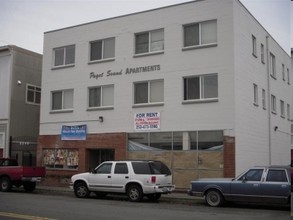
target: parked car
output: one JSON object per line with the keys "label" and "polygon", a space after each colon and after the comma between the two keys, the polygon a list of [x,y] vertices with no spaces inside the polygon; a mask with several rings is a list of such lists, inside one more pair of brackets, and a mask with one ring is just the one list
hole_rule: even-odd
{"label": "parked car", "polygon": [[254,167],[246,171],[235,179],[200,179],[195,181],[191,181],[190,189],[188,190],[188,194],[192,196],[205,197],[205,199],[207,204],[214,207],[223,205],[225,201],[240,202],[251,202],[255,203],[258,202],[263,203],[286,204],[290,203],[291,183],[290,166],[269,166],[265,167]]}
{"label": "parked car", "polygon": [[172,192],[176,187],[172,184],[172,177],[171,172],[166,165],[159,161],[106,161],[101,164],[91,172],[78,174],[72,176],[70,185],[71,189],[74,189],[75,195],[79,198],[84,198],[89,196],[90,192],[94,192],[98,196],[104,196],[110,193],[119,193],[126,194],[129,200],[136,202],[141,201],[145,195],[152,200],[157,200],[164,194]]}
{"label": "parked car", "polygon": [[11,190],[12,186],[20,187],[22,184],[26,192],[31,192],[35,189],[36,185],[36,182],[39,182],[45,176],[46,172],[45,167],[36,167],[22,166],[18,166],[17,160],[13,159],[4,158],[0,158],[0,191],[7,192]]}

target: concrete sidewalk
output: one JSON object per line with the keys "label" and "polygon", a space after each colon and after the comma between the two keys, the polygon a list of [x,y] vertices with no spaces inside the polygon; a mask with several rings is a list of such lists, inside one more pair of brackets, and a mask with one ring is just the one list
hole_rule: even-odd
{"label": "concrete sidewalk", "polygon": [[[187,192],[182,190],[178,191],[176,191],[170,194],[162,194],[162,195],[159,201],[161,201],[173,203],[177,203],[184,204],[188,203],[189,204],[204,203],[204,199],[203,198],[199,198],[192,196],[187,195]],[[53,195],[60,194],[65,194],[63,193],[70,194],[74,194],[73,190],[72,190],[68,187],[57,187],[41,186],[37,186],[35,191],[38,192],[45,192],[49,194],[55,194]]]}

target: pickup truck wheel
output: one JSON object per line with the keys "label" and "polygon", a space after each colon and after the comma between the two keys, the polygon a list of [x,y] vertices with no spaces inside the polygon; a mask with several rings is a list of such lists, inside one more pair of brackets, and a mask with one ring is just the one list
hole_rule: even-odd
{"label": "pickup truck wheel", "polygon": [[7,177],[3,177],[2,179],[1,177],[0,184],[0,190],[4,192],[7,192],[11,190],[12,186],[12,184],[9,178]]}
{"label": "pickup truck wheel", "polygon": [[216,207],[220,206],[224,203],[224,199],[222,195],[218,190],[214,190],[212,189],[207,192],[205,197],[206,201],[209,206]]}
{"label": "pickup truck wheel", "polygon": [[24,185],[23,186],[26,192],[30,192],[34,191],[36,187],[36,183],[34,182],[26,182],[22,184]]}
{"label": "pickup truck wheel", "polygon": [[131,202],[140,202],[143,198],[143,193],[141,187],[137,185],[130,185],[127,190],[127,194],[128,198]]}
{"label": "pickup truck wheel", "polygon": [[75,187],[74,186],[74,190],[76,197],[81,198],[87,198],[89,196],[90,192],[87,187],[85,183],[81,182],[82,183],[77,183]]}
{"label": "pickup truck wheel", "polygon": [[153,194],[148,194],[147,196],[149,200],[154,201],[158,201],[156,200],[160,199],[161,195],[161,193],[157,193]]}

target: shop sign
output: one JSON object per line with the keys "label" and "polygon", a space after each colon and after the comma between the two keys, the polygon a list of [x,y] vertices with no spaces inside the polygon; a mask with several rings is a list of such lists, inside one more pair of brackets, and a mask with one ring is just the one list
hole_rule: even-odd
{"label": "shop sign", "polygon": [[136,113],[134,116],[134,130],[138,131],[153,130],[159,130],[160,128],[160,112],[148,112],[146,113]]}
{"label": "shop sign", "polygon": [[61,140],[86,140],[87,126],[85,125],[79,125],[69,126],[63,125],[62,127],[61,136]]}

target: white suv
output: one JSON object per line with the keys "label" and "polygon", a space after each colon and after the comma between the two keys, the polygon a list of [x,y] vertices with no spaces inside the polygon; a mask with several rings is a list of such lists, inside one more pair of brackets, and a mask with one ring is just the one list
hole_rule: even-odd
{"label": "white suv", "polygon": [[172,183],[172,176],[168,167],[160,161],[106,161],[101,164],[90,173],[83,173],[72,176],[70,185],[71,189],[74,189],[75,195],[79,198],[85,198],[89,196],[90,192],[95,192],[97,196],[104,196],[109,193],[122,193],[127,195],[129,200],[135,202],[141,201],[144,195],[145,196],[154,201],[159,199],[162,194],[166,194],[171,192],[176,188]]}

